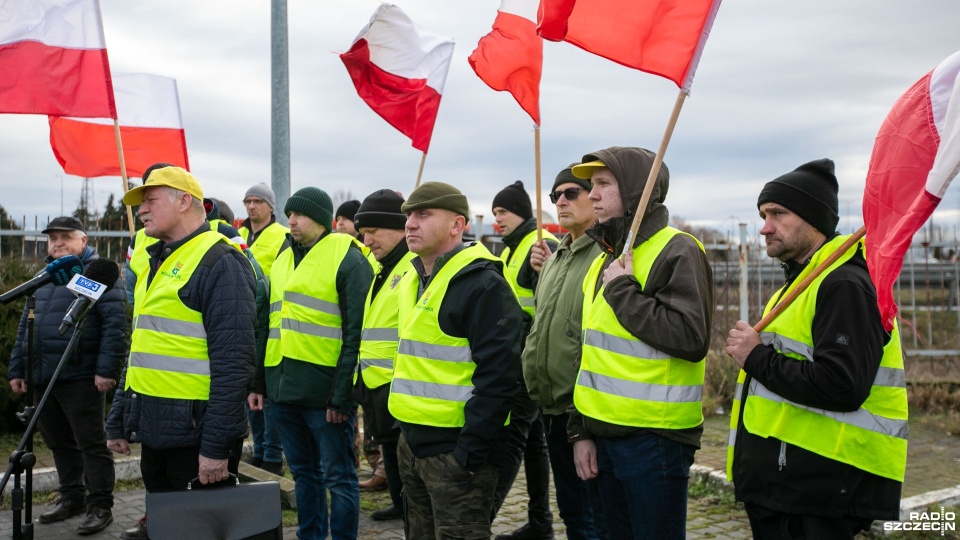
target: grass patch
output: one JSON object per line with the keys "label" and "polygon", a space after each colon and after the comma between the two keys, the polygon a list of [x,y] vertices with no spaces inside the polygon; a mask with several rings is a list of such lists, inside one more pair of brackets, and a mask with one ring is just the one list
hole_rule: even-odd
{"label": "grass patch", "polygon": [[688,496],[701,502],[712,506],[728,507],[725,509],[730,509],[736,507],[736,502],[734,494],[731,490],[720,487],[717,483],[701,479],[689,486],[688,491]]}

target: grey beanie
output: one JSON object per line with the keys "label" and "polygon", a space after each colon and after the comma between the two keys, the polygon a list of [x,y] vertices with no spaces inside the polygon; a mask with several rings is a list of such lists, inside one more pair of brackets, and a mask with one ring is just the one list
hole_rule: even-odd
{"label": "grey beanie", "polygon": [[271,187],[264,183],[260,183],[249,188],[245,194],[244,200],[248,197],[257,197],[267,202],[271,209],[275,209],[275,195]]}

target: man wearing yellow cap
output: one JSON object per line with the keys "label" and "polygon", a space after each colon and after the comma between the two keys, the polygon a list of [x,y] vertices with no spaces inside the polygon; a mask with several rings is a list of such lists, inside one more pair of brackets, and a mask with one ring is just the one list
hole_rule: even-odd
{"label": "man wearing yellow cap", "polygon": [[[158,240],[147,248],[150,269],[137,283],[130,357],[123,371],[107,423],[108,448],[117,453],[130,453],[128,442],[142,442],[141,471],[147,491],[183,490],[194,477],[204,484],[227,480],[228,472],[236,472],[246,428],[246,417],[243,406],[254,371],[255,353],[256,286],[252,267],[241,252],[206,222],[201,185],[188,171],[178,167],[166,167],[152,171],[144,185],[127,192],[123,200],[126,205],[140,205],[139,214],[147,236]],[[124,533],[123,538],[147,538],[145,519]]]}

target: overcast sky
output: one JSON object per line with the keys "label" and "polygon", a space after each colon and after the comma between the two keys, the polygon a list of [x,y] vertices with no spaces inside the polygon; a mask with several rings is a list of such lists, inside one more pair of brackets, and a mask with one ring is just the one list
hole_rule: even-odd
{"label": "overcast sky", "polygon": [[[960,1],[810,0],[803,2],[727,0],[721,7],[665,159],[672,177],[668,203],[672,215],[726,230],[742,219],[757,228],[756,197],[763,183],[814,158],[834,158],[840,182],[840,228],[845,233],[860,226],[863,185],[876,132],[894,102],[913,83],[960,47]],[[224,200],[243,218],[242,196],[249,185],[270,180],[270,2],[266,0],[100,0],[108,52],[113,71],[156,73],[177,79],[191,167],[207,194]],[[348,191],[359,199],[382,187],[409,193],[413,188],[421,155],[408,140],[369,109],[358,96],[337,54],[347,49],[379,4],[376,0],[288,0],[289,29],[292,189],[315,185],[329,192]],[[518,178],[534,193],[533,123],[508,93],[491,91],[473,72],[466,59],[494,20],[499,0],[400,0],[396,3],[423,29],[455,38],[456,46],[424,172],[424,181],[443,181],[458,186],[490,224],[492,196]],[[615,145],[657,148],[679,89],[668,80],[626,68],[563,43],[546,43],[541,91],[543,193],[563,166],[591,151]],[[41,222],[60,213],[62,177],[64,209],[69,213],[79,202],[81,179],[63,174],[50,149],[46,117],[3,114],[0,118],[0,202],[13,216],[40,216]],[[960,198],[954,185],[934,219],[951,230],[960,223]],[[109,194],[121,194],[121,179],[112,176],[92,181],[95,203],[101,207]]]}

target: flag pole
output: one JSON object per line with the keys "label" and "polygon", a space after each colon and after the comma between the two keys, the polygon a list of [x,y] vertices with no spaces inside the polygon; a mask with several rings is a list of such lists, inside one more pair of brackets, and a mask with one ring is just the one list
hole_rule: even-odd
{"label": "flag pole", "polygon": [[656,182],[656,178],[663,162],[663,158],[677,122],[684,101],[688,94],[688,91],[681,89],[676,101],[670,118],[653,163],[633,221],[630,229],[627,235],[622,254],[631,249],[633,239],[637,234],[654,187]]}
{"label": "flag pole", "polygon": [[543,238],[542,227],[541,181],[541,155],[540,132],[540,126],[534,123],[535,155],[535,188],[536,210],[536,217],[537,243],[542,242]]}
{"label": "flag pole", "polygon": [[777,305],[752,328],[758,333],[762,330],[779,315],[829,267],[841,256],[857,242],[864,237],[866,230],[863,225],[845,241],[837,250],[832,253],[818,266],[796,287],[783,297]]}
{"label": "flag pole", "polygon": [[[128,190],[128,180],[123,151],[119,123],[118,119],[114,118],[114,128],[117,145],[123,189],[124,195]],[[126,205],[126,209],[128,220],[128,224],[131,237],[135,236],[135,226],[132,208],[130,205]]]}
{"label": "flag pole", "polygon": [[426,152],[423,152],[415,185],[415,189],[420,186],[423,171],[424,169],[425,161],[427,154]]}

